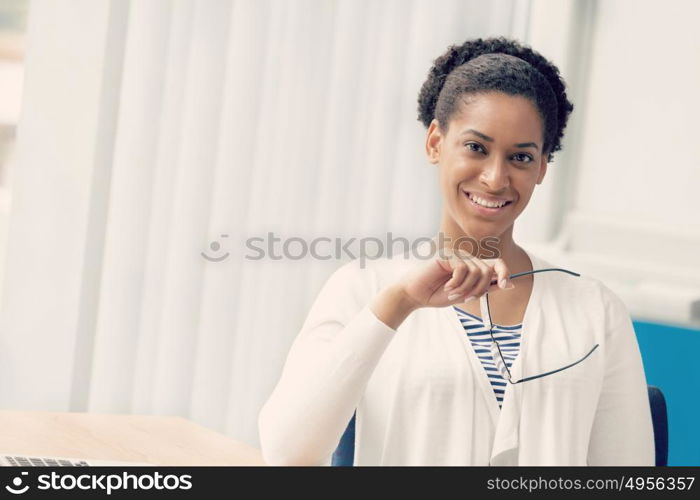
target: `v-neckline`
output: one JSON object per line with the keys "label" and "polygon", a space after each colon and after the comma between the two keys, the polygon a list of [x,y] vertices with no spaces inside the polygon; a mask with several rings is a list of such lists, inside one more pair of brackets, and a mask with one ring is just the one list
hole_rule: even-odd
{"label": "v-neckline", "polygon": [[[444,312],[450,316],[450,321],[459,335],[468,357],[473,371],[479,372],[477,379],[483,395],[487,402],[487,406],[495,428],[497,428],[501,413],[514,404],[510,401],[514,396],[515,386],[506,381],[502,405],[499,407],[492,385],[472,345],[458,316],[451,305],[443,308]],[[510,367],[510,372],[516,380],[522,378],[522,360],[526,355],[529,338],[529,326],[532,322],[533,311],[539,299],[541,286],[539,274],[534,272],[532,288],[523,318],[521,331],[520,350],[518,355]],[[528,251],[523,249],[529,257],[533,270],[538,270],[539,260]]]}
{"label": "v-neckline", "polygon": [[[483,319],[455,305],[452,306],[452,307],[462,313],[482,323],[483,323]],[[493,323],[494,328],[500,328],[508,330],[516,328],[522,327],[522,322],[515,325],[502,325]]]}

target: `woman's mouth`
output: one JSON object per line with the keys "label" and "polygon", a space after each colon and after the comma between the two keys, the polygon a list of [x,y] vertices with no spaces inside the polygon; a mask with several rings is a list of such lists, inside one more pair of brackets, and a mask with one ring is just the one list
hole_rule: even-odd
{"label": "woman's mouth", "polygon": [[490,202],[472,194],[468,192],[462,191],[467,200],[469,205],[479,214],[491,216],[504,212],[507,207],[512,204],[512,201]]}

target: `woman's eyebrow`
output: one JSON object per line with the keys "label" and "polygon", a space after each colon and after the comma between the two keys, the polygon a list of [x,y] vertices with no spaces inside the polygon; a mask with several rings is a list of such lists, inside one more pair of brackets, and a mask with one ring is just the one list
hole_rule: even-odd
{"label": "woman's eyebrow", "polygon": [[[473,129],[466,129],[459,135],[462,136],[471,133],[479,137],[488,142],[493,142],[494,140],[493,138],[478,131]],[[527,142],[525,143],[520,143],[514,144],[514,147],[524,148],[528,147],[532,147],[539,151],[539,148],[537,144],[533,142]]]}

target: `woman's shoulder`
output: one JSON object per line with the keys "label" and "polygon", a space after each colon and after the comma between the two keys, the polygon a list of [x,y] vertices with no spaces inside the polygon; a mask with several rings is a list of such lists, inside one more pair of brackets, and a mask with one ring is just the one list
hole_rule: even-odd
{"label": "woman's shoulder", "polygon": [[570,265],[559,265],[552,260],[543,258],[528,250],[528,254],[532,260],[534,269],[562,269],[578,274],[574,275],[565,272],[557,271],[540,273],[541,279],[545,281],[548,289],[553,290],[560,300],[569,296],[577,307],[584,307],[594,311],[597,307],[608,317],[628,316],[629,312],[626,305],[620,296],[602,279],[588,274],[582,270]]}

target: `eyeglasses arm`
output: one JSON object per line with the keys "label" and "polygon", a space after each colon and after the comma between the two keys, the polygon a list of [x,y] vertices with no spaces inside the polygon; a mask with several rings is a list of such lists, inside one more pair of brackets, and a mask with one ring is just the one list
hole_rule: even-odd
{"label": "eyeglasses arm", "polygon": [[[571,275],[579,277],[581,275],[575,272],[560,268],[544,268],[546,269],[541,269],[513,274],[509,276],[509,279],[517,278],[525,275],[537,273],[541,272],[554,271],[558,271],[567,273]],[[492,280],[490,285],[495,285],[499,282],[496,280]]]}
{"label": "eyeglasses arm", "polygon": [[519,380],[515,382],[511,382],[513,385],[518,383],[536,379],[562,371],[571,367],[583,361],[593,353],[599,346],[599,344],[595,344],[595,346],[584,357],[577,361],[561,368],[548,372],[542,374],[524,378]]}

